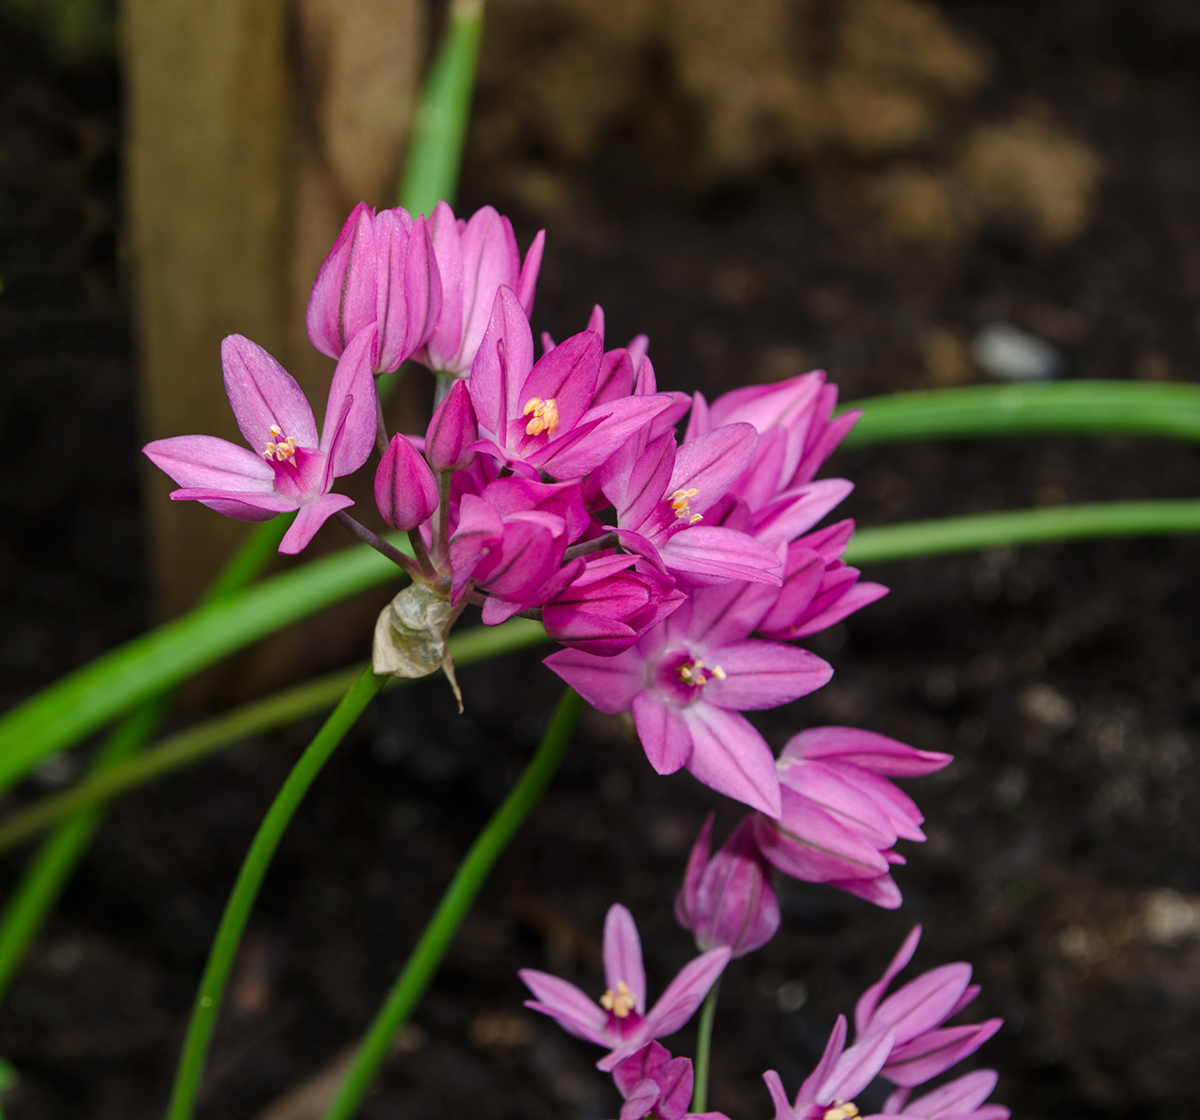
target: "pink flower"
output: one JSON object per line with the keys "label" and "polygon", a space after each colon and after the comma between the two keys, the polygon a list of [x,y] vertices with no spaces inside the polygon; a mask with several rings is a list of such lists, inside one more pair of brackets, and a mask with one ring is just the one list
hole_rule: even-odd
{"label": "pink flower", "polygon": [[912,1088],[938,1075],[974,1052],[998,1031],[1003,1021],[997,1017],[975,1025],[943,1028],[943,1024],[968,1005],[980,991],[979,985],[970,985],[972,966],[961,961],[929,970],[883,1000],[884,993],[896,975],[910,962],[921,937],[921,926],[913,928],[880,980],[869,988],[858,1001],[855,1013],[856,1037],[862,1039],[888,1030],[894,1034],[894,1046],[881,1074],[901,1087]]}
{"label": "pink flower", "polygon": [[687,597],[674,587],[674,582],[638,557],[616,554],[588,558],[579,576],[550,603],[543,608],[543,622],[549,636],[563,645],[600,656],[613,656],[624,651],[681,605]]}
{"label": "pink flower", "polygon": [[620,1120],[641,1120],[645,1117],[653,1117],[659,1120],[729,1120],[723,1114],[714,1112],[695,1114],[689,1110],[694,1084],[694,1072],[691,1060],[683,1057],[675,1058],[658,1042],[652,1041],[617,1065],[613,1071],[614,1081],[625,1103],[620,1114]]}
{"label": "pink flower", "polygon": [[827,882],[884,908],[897,908],[901,900],[899,890],[888,872],[891,864],[905,862],[892,848],[898,839],[925,840],[920,827],[923,817],[912,800],[887,779],[916,776],[939,770],[953,760],[948,754],[918,750],[876,733],[843,727],[825,727],[806,730],[789,741],[777,763],[782,792],[782,812],[776,820],[762,814],[755,818],[755,840],[766,859],[784,873],[812,882]]}
{"label": "pink flower", "polygon": [[488,205],[479,210],[467,221],[456,219],[449,205],[439,201],[431,216],[429,225],[442,286],[441,309],[427,344],[414,357],[432,370],[467,377],[490,320],[497,292],[502,286],[513,289],[525,315],[531,314],[544,245],[544,229],[536,236],[522,264],[511,222]]}
{"label": "pink flower", "polygon": [[691,599],[629,649],[614,657],[599,657],[573,648],[553,653],[544,662],[599,710],[614,713],[632,710],[635,726],[650,762],[659,773],[669,775],[685,765],[700,782],[775,817],[781,810],[779,778],[770,746],[740,712],[777,707],[823,686],[832,676],[831,666],[811,653],[788,645],[747,639],[775,597],[777,589],[759,584],[727,584],[695,591]]}
{"label": "pink flower", "polygon": [[[966,1074],[914,1100],[908,1100],[911,1090],[901,1088],[889,1097],[878,1117],[893,1117],[899,1120],[997,1120],[1008,1120],[1011,1111],[1003,1105],[983,1103],[995,1087],[998,1077],[994,1070],[982,1069]],[[864,1120],[875,1120],[874,1116]]]}
{"label": "pink flower", "polygon": [[846,565],[841,559],[854,529],[853,520],[845,520],[800,538],[789,545],[783,585],[778,600],[760,623],[760,632],[773,639],[784,640],[810,636],[834,625],[852,613],[888,594],[888,588],[875,582],[858,582],[859,571]]}
{"label": "pink flower", "polygon": [[378,466],[375,481],[375,496],[378,509],[385,522],[395,530],[414,530],[431,516],[438,506],[438,488],[431,469],[422,456],[405,436],[397,434],[392,439]]}
{"label": "pink flower", "polygon": [[532,477],[542,470],[559,479],[578,478],[600,465],[654,417],[669,407],[672,401],[654,396],[630,396],[591,407],[602,359],[602,341],[590,330],[570,337],[534,364],[532,333],[525,313],[513,289],[501,286],[467,383],[482,438],[475,449],[488,451],[503,462]]}
{"label": "pink flower", "polygon": [[351,474],[363,465],[373,447],[376,429],[374,387],[371,377],[372,329],[356,334],[341,356],[333,377],[319,443],[314,415],[298,383],[263,349],[240,335],[231,335],[222,342],[223,381],[240,429],[252,451],[217,437],[197,435],[175,437],[151,442],[143,450],[152,461],[182,487],[170,495],[173,500],[196,500],[220,513],[242,520],[266,520],[281,512],[300,511],[282,541],[278,551],[292,555],[302,550],[329,516],[354,504],[351,498],[330,492],[334,478]]}
{"label": "pink flower", "polygon": [[632,916],[624,906],[614,904],[607,913],[604,934],[604,960],[607,989],[597,1004],[576,986],[542,971],[524,969],[518,974],[536,998],[524,1005],[554,1018],[569,1033],[610,1049],[610,1053],[596,1063],[599,1070],[610,1071],[653,1039],[669,1036],[686,1024],[730,959],[729,949],[719,948],[703,954],[685,965],[650,1011],[645,1012],[646,988],[640,941]]}
{"label": "pink flower", "polygon": [[789,1103],[779,1075],[773,1069],[763,1075],[776,1109],[776,1120],[850,1120],[857,1117],[858,1111],[852,1101],[878,1074],[889,1054],[893,1041],[890,1033],[884,1033],[845,1049],[847,1026],[845,1016],[839,1016],[820,1061],[812,1073],[802,1084],[793,1103]]}
{"label": "pink flower", "polygon": [[375,212],[362,202],[351,213],[316,277],[305,316],[310,341],[319,351],[337,359],[352,338],[368,326],[375,325],[375,349],[372,360],[376,373],[392,372],[426,342],[434,328],[442,307],[442,284],[424,217],[414,219],[402,207]]}
{"label": "pink flower", "polygon": [[683,885],[675,899],[675,915],[680,925],[694,933],[697,945],[702,951],[725,945],[738,958],[760,947],[773,938],[780,925],[779,903],[770,881],[770,867],[759,852],[753,838],[752,818],[744,817],[714,857],[710,857],[710,839],[715,814],[710,813],[692,850]]}
{"label": "pink flower", "polygon": [[470,465],[476,453],[471,449],[478,436],[476,419],[465,382],[457,380],[435,412],[426,431],[425,450],[430,466],[437,471],[460,470]]}

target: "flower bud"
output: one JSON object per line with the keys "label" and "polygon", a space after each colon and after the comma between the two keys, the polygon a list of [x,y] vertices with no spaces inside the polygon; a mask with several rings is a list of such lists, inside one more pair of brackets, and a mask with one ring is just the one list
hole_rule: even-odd
{"label": "flower bud", "polygon": [[364,327],[376,319],[377,305],[376,251],[372,209],[361,202],[350,214],[332,248],[318,271],[306,312],[306,325],[310,340],[317,350],[333,358],[339,358],[351,339]]}
{"label": "flower bud", "polygon": [[465,380],[456,380],[445,398],[433,415],[426,434],[426,455],[431,466],[438,471],[464,469],[474,460],[475,453],[467,449],[478,439],[477,421]]}
{"label": "flower bud", "polygon": [[750,815],[742,820],[714,857],[709,855],[714,814],[710,813],[691,853],[683,886],[675,898],[675,914],[680,925],[694,933],[697,946],[703,951],[723,946],[729,948],[735,958],[761,947],[773,937],[780,925],[779,904],[769,878],[770,869],[754,842]]}
{"label": "flower bud", "polygon": [[422,524],[438,507],[438,487],[432,472],[422,456],[403,435],[397,434],[392,440],[378,467],[375,480],[375,495],[378,508],[385,521],[393,528],[400,530],[411,530]]}

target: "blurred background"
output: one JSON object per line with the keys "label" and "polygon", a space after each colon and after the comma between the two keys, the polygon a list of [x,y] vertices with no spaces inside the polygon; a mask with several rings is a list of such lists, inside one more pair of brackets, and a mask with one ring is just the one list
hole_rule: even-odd
{"label": "blurred background", "polygon": [[[1048,377],[1198,379],[1200,352],[1200,5],[1173,0],[490,0],[458,212],[490,202],[514,218],[522,248],[543,225],[549,237],[533,325],[560,336],[582,328],[594,300],[606,308],[610,346],[647,331],[661,385],[709,393],[825,367],[848,399],[902,389]],[[1,0],[0,12],[0,548],[0,693],[6,706],[189,603],[245,527],[164,501],[168,483],[143,472],[137,447],[149,436],[233,429],[219,381],[218,339],[238,330],[269,346],[322,402],[329,367],[303,341],[302,310],[315,268],[354,202],[390,202],[440,6],[419,0],[128,0],[120,17],[105,0]],[[786,924],[774,943],[731,967],[718,1014],[711,1104],[736,1118],[769,1114],[759,1071],[774,1066],[792,1090],[814,1062],[833,1020],[878,973],[913,921],[926,925],[917,965],[967,958],[985,989],[975,1006],[1008,1022],[983,1053],[1015,1115],[1152,1120],[1200,1115],[1200,825],[1197,541],[1160,539],[1045,546],[871,567],[893,594],[816,640],[837,674],[826,690],[757,721],[776,748],[805,724],[851,723],[958,756],[945,772],[910,785],[930,824],[898,876],[906,905],[890,915],[826,888],[781,882]],[[290,829],[250,927],[210,1064],[203,1117],[311,1118],[322,1075],[369,1019],[471,838],[516,777],[558,694],[534,653],[463,672],[464,718],[439,679],[384,697],[334,759]],[[652,991],[693,951],[669,913],[690,845],[715,797],[686,776],[656,778],[619,719],[590,715],[553,789],[503,860],[362,1114],[367,1119],[613,1116],[619,1103],[589,1048],[521,1009],[517,967],[549,967],[599,992],[598,943],[605,908],[624,901],[644,929]],[[312,726],[299,725],[172,776],[118,804],[0,1011],[0,1051],[23,1075],[3,1105],[14,1118],[136,1120],[160,1115],[207,944],[250,835]],[[1039,439],[842,451],[825,471],[858,483],[847,509],[864,524],[1085,500],[1196,495],[1200,463],[1192,447],[1147,441]],[[183,696],[178,722],[363,655],[379,593],[326,614],[213,672]],[[429,379],[414,374],[394,399],[393,423],[415,431],[429,405]],[[57,758],[5,806],[72,780],[79,762]],[[718,838],[739,815],[719,804]],[[334,524],[318,547],[344,546]],[[0,867],[6,890],[22,858]]]}

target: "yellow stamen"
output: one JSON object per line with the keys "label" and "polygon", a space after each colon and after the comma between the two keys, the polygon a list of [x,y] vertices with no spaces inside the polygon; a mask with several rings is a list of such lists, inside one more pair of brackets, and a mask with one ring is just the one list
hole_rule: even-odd
{"label": "yellow stamen", "polygon": [[854,1102],[835,1102],[835,1106],[828,1109],[824,1114],[823,1120],[852,1120],[859,1115],[859,1111]]}
{"label": "yellow stamen", "polygon": [[296,437],[289,437],[283,439],[283,430],[277,425],[271,425],[269,431],[275,440],[266,442],[262,453],[263,457],[269,461],[273,459],[280,462],[287,462],[295,466],[294,458],[297,446]]}
{"label": "yellow stamen", "polygon": [[636,1000],[623,981],[619,981],[616,992],[609,988],[600,999],[600,1005],[606,1010],[610,1011],[618,1018],[626,1018],[636,1007]]}
{"label": "yellow stamen", "polygon": [[693,524],[702,519],[702,514],[691,515],[690,508],[690,501],[697,497],[699,492],[698,488],[693,487],[686,489],[679,489],[673,492],[671,496],[672,509],[678,516],[689,519],[689,524]]}
{"label": "yellow stamen", "polygon": [[532,415],[526,426],[526,434],[532,436],[544,433],[551,435],[559,428],[561,422],[555,399],[545,399],[538,397],[532,397],[524,406],[523,415],[528,416]]}
{"label": "yellow stamen", "polygon": [[726,673],[721,666],[715,666],[709,669],[701,659],[696,659],[680,665],[679,672],[680,678],[684,683],[699,687],[703,686],[710,679],[724,680],[728,677]]}

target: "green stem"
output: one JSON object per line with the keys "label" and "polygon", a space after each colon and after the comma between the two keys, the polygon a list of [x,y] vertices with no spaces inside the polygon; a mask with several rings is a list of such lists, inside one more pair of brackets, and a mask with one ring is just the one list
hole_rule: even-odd
{"label": "green stem", "polygon": [[443,39],[427,80],[416,115],[406,169],[397,197],[398,204],[414,214],[430,215],[439,200],[453,200],[456,190],[473,88],[482,27],[483,0],[452,0]]}
{"label": "green stem", "polygon": [[337,1096],[321,1120],[350,1120],[388,1052],[392,1041],[429,984],[449,944],[499,855],[546,789],[560,763],[584,703],[570,687],[564,693],[542,741],[519,781],[480,833],[460,867],[392,989],[362,1041]]}
{"label": "green stem", "polygon": [[846,562],[856,565],[987,548],[1086,538],[1143,535],[1184,534],[1200,532],[1200,500],[1159,500],[1086,504],[1038,509],[1007,511],[859,529],[852,538],[845,555]]}
{"label": "green stem", "polygon": [[305,794],[330,756],[386,680],[365,669],[292,769],[265,816],[244,861],[226,907],[203,974],[181,1056],[167,1116],[169,1120],[187,1120],[191,1117],[215,1022],[234,958],[258,891],[283,834]]}
{"label": "green stem", "polygon": [[711,1049],[713,1027],[721,980],[719,976],[705,998],[699,1020],[694,1073],[695,1077],[691,1113],[703,1113],[707,1107]]}
{"label": "green stem", "polygon": [[[7,818],[0,826],[0,856],[73,812],[101,804],[174,770],[248,738],[332,708],[363,671],[361,665],[309,681],[230,711],[162,741],[157,747],[86,778],[68,790],[44,798]],[[458,668],[541,643],[547,639],[540,623],[518,618],[496,627],[477,626],[450,636],[448,647]],[[385,688],[413,682],[389,678]]]}
{"label": "green stem", "polygon": [[861,408],[863,415],[843,443],[849,447],[904,440],[1041,434],[1150,436],[1200,440],[1200,386],[1193,384],[1082,380],[1023,385],[979,386],[891,394],[853,402],[843,408]]}

